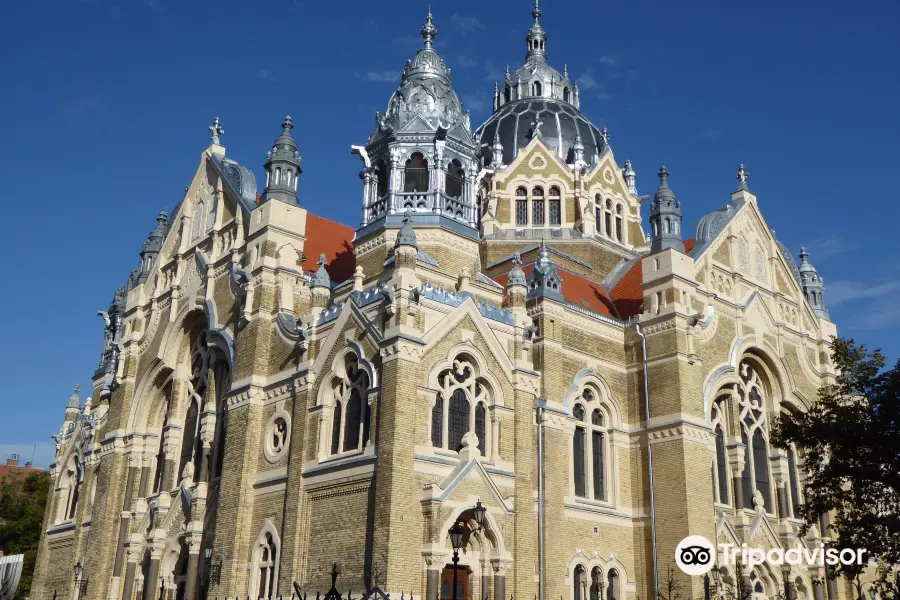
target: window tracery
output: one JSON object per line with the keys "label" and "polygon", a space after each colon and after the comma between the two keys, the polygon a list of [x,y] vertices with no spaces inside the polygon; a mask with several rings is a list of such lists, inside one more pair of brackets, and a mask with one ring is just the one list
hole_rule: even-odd
{"label": "window tracery", "polygon": [[516,190],[515,209],[516,219],[516,225],[524,226],[528,224],[527,190],[523,187],[518,187]]}
{"label": "window tracery", "polygon": [[331,393],[333,397],[330,451],[331,455],[361,450],[368,444],[371,410],[368,400],[368,393],[371,383],[368,373],[360,366],[358,357],[349,351],[344,358],[341,371],[331,381]]}
{"label": "window tracery", "polygon": [[452,366],[440,372],[437,378],[439,390],[436,395],[431,414],[431,433],[430,438],[433,446],[447,450],[459,451],[462,446],[463,437],[470,432],[474,433],[478,441],[479,451],[482,456],[488,456],[488,448],[497,449],[497,440],[487,426],[488,410],[492,408],[492,399],[488,383],[479,376],[476,361],[463,354],[456,357],[452,362]]}
{"label": "window tracery", "polygon": [[[272,531],[264,530],[257,539],[253,552],[249,594],[251,598],[271,600],[277,596],[277,576],[280,547],[280,543]],[[268,522],[266,529],[270,528]]]}
{"label": "window tracery", "polygon": [[572,416],[575,421],[573,444],[573,461],[572,465],[574,492],[577,497],[604,502],[609,500],[608,483],[608,461],[609,454],[608,415],[601,403],[599,391],[587,385],[573,404]]}
{"label": "window tracery", "polygon": [[552,186],[549,191],[549,224],[552,226],[557,226],[561,225],[561,200],[560,189],[556,186]]}

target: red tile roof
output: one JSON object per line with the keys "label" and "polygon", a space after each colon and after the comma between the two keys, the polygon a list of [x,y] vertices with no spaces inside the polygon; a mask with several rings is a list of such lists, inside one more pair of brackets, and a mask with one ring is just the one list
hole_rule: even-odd
{"label": "red tile roof", "polygon": [[[642,259],[637,259],[626,274],[622,277],[610,292],[618,317],[624,320],[642,312],[643,307],[642,274]],[[694,246],[695,240],[689,239],[684,242],[686,252],[689,253]]]}
{"label": "red tile roof", "polygon": [[302,267],[305,272],[315,272],[319,255],[324,253],[326,257],[326,268],[332,281],[337,282],[345,281],[353,277],[356,264],[354,248],[352,242],[355,232],[352,228],[308,212],[306,223],[306,240],[303,253],[305,257]]}
{"label": "red tile roof", "polygon": [[[591,281],[579,275],[556,266],[557,271],[561,279],[561,290],[564,298],[573,304],[606,316],[614,317],[612,310],[612,303],[601,285]],[[503,273],[493,279],[505,288],[509,274]],[[533,269],[533,263],[522,267],[527,277]]]}

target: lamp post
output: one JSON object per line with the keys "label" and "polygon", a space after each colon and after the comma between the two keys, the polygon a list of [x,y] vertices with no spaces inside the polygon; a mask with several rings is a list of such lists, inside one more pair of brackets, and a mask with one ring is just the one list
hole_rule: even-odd
{"label": "lamp post", "polygon": [[81,592],[81,581],[83,570],[83,566],[79,560],[74,566],[74,578],[75,596],[75,600],[79,600]]}
{"label": "lamp post", "polygon": [[[457,521],[449,530],[450,541],[453,548],[453,570],[452,593],[452,600],[459,600],[457,596],[457,578],[459,557],[458,552],[463,546],[467,530],[461,521]],[[478,530],[482,528],[486,516],[487,510],[478,499],[475,507],[471,508]]]}

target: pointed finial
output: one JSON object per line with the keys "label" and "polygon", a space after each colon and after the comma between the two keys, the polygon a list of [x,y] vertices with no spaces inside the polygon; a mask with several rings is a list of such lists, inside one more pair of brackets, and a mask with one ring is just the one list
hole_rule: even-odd
{"label": "pointed finial", "polygon": [[740,164],[737,173],[736,177],[739,182],[739,190],[748,190],[748,186],[747,184],[749,173],[745,168],[743,164]]}
{"label": "pointed finial", "polygon": [[80,389],[80,384],[75,384],[72,395],[70,397],[67,404],[67,408],[80,409],[80,397],[79,393]]}
{"label": "pointed finial", "polygon": [[521,257],[519,252],[515,252],[512,261],[512,268],[509,273],[507,281],[507,286],[518,286],[527,287],[527,281],[524,273],[522,269],[522,264]]}
{"label": "pointed finial", "polygon": [[799,255],[799,259],[800,258],[802,263],[807,263],[808,261],[808,255],[807,251],[805,247],[801,247]]}
{"label": "pointed finial", "polygon": [[533,130],[532,137],[542,137],[541,127],[543,126],[543,121],[538,117],[531,123]]}
{"label": "pointed finial", "polygon": [[669,172],[665,166],[661,166],[660,170],[658,174],[661,182],[661,187],[668,186],[667,180],[669,176]]}
{"label": "pointed finial", "polygon": [[604,145],[608,146],[609,144],[610,137],[611,137],[606,127],[604,127],[601,133],[601,137],[604,141]]}
{"label": "pointed finial", "polygon": [[163,226],[167,223],[168,219],[168,216],[166,210],[161,210],[156,219],[159,226]]}
{"label": "pointed finial", "polygon": [[539,24],[539,20],[542,15],[542,12],[539,6],[539,0],[535,0],[535,4],[532,13],[532,15],[535,20],[535,24]]}
{"label": "pointed finial", "polygon": [[506,76],[509,77],[510,75],[510,67],[507,63],[506,68]]}
{"label": "pointed finial", "polygon": [[294,126],[291,116],[287,115],[284,119],[281,125],[283,129],[284,133],[290,135],[292,130]]}
{"label": "pointed finial", "polygon": [[429,6],[429,10],[426,18],[426,22],[420,33],[425,42],[425,48],[432,49],[432,44],[437,34],[437,29],[433,24],[431,11]]}
{"label": "pointed finial", "polygon": [[568,73],[567,64],[564,64],[564,71],[563,76],[567,78],[568,77]]}
{"label": "pointed finial", "polygon": [[219,136],[224,134],[224,130],[220,127],[220,120],[218,116],[215,119],[213,124],[208,128],[211,133],[211,145],[219,145],[220,141]]}

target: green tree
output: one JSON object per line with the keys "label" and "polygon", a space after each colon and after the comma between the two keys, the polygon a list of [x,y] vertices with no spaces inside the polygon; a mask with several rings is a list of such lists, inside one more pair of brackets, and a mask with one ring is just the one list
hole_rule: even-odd
{"label": "green tree", "polygon": [[[803,521],[803,535],[825,513],[833,513],[829,534],[836,548],[866,548],[868,557],[877,561],[884,591],[895,593],[896,580],[889,574],[893,565],[900,565],[900,398],[900,360],[893,368],[884,370],[885,360],[879,349],[871,352],[851,339],[834,339],[832,357],[838,374],[834,383],[820,388],[817,399],[806,413],[782,415],[773,437],[774,444],[784,449],[793,445],[803,454],[807,475],[803,502],[795,512]],[[856,581],[860,569],[839,565],[834,573]]]}
{"label": "green tree", "polygon": [[50,475],[46,472],[34,472],[24,477],[17,474],[8,475],[0,484],[0,549],[6,554],[24,554],[23,570],[16,596],[20,598],[26,597],[30,591],[50,485]]}

